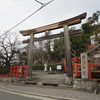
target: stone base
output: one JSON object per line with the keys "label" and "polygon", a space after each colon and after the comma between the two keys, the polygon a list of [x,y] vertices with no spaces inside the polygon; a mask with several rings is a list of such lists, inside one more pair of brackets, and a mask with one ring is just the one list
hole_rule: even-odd
{"label": "stone base", "polygon": [[85,79],[78,79],[74,78],[73,81],[73,88],[78,88],[88,90],[93,90],[97,88],[97,80]]}
{"label": "stone base", "polygon": [[32,81],[38,77],[28,76],[24,79],[27,81]]}
{"label": "stone base", "polygon": [[73,81],[71,77],[66,76],[65,84],[72,85]]}
{"label": "stone base", "polygon": [[32,81],[32,76],[27,76],[26,79],[26,81]]}

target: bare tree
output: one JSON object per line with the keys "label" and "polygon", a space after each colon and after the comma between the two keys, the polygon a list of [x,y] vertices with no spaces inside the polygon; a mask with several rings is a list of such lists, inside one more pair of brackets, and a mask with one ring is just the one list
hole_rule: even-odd
{"label": "bare tree", "polygon": [[51,52],[50,43],[51,43],[50,39],[48,40],[46,40],[45,45],[45,49],[47,53],[47,62],[50,63],[51,61]]}
{"label": "bare tree", "polygon": [[35,54],[34,58],[34,62],[36,59],[39,63],[43,63],[43,58],[44,58],[43,54],[44,54],[43,41],[39,41],[35,43],[34,46],[34,56]]}
{"label": "bare tree", "polygon": [[16,55],[17,55],[17,51],[21,49],[20,46],[21,43],[19,42],[18,37],[19,39],[19,34],[15,32],[9,32],[9,34],[2,35],[0,38],[0,59],[1,65],[8,67],[10,67],[10,64],[13,63],[18,62],[19,59],[18,59]]}

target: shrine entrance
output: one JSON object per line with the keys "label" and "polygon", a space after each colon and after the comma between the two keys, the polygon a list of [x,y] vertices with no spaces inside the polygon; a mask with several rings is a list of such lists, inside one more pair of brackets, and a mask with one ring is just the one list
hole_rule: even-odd
{"label": "shrine entrance", "polygon": [[[81,33],[81,30],[76,30],[70,33],[68,30],[68,27],[73,25],[81,23],[81,20],[85,18],[86,18],[86,13],[84,13],[82,14],[77,16],[63,21],[56,23],[52,24],[37,28],[28,30],[20,31],[20,33],[24,36],[30,35],[29,45],[28,58],[28,77],[31,77],[32,75],[32,66],[34,54],[33,55],[34,49],[33,50],[34,46],[34,42],[37,41],[48,39],[52,39],[53,38],[62,36],[64,37],[65,51],[66,64],[67,68],[66,75],[66,81],[69,81],[70,83],[72,76],[73,78],[73,69],[71,63],[71,55],[70,46],[70,42],[69,35],[78,34],[76,33]],[[64,32],[62,33],[61,33],[54,35],[46,35],[46,36],[39,38],[34,38],[34,35],[37,34],[42,33],[40,32],[45,32],[47,34],[52,30],[55,30],[60,28],[64,28]]]}

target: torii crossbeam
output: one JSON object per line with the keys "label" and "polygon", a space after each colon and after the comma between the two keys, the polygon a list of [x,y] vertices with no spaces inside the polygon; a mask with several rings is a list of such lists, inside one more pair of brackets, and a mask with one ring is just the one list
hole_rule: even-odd
{"label": "torii crossbeam", "polygon": [[32,34],[30,33],[35,34],[43,32],[52,30],[56,29],[61,28],[66,25],[70,26],[73,25],[80,23],[82,22],[80,21],[86,17],[86,13],[84,13],[80,15],[69,19],[67,20],[66,20],[52,24],[41,27],[33,29],[21,31],[19,32],[25,36],[25,35],[29,35]]}

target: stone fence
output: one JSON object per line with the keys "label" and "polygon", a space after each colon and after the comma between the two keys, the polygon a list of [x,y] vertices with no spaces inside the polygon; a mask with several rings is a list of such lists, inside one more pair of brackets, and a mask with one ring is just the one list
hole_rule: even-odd
{"label": "stone fence", "polygon": [[78,79],[74,78],[73,81],[73,88],[81,89],[90,90],[95,90],[97,87],[97,80],[89,79]]}

